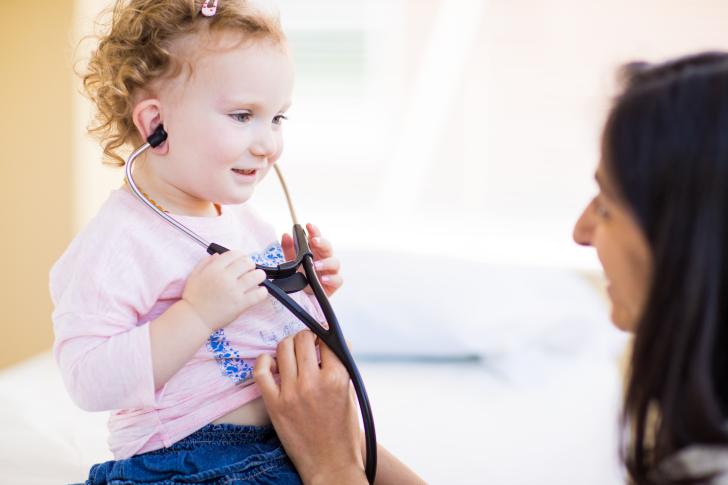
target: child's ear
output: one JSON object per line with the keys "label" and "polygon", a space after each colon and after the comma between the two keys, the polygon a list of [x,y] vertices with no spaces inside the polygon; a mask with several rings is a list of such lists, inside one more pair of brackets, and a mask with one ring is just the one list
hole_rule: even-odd
{"label": "child's ear", "polygon": [[[161,117],[161,105],[158,99],[150,98],[141,101],[135,105],[132,114],[133,122],[143,139],[146,140],[162,122]],[[156,154],[164,155],[168,153],[169,147],[169,139],[157,147],[152,149]]]}

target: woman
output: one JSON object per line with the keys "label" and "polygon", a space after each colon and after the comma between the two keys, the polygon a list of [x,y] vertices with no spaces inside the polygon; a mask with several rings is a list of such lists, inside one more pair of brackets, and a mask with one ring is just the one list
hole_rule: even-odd
{"label": "woman", "polygon": [[[728,245],[728,93],[728,53],[703,53],[655,65],[636,63],[623,67],[624,87],[610,111],[602,136],[602,156],[596,174],[600,190],[576,223],[573,236],[577,243],[594,247],[603,266],[612,307],[611,319],[619,328],[636,334],[621,422],[623,436],[621,453],[632,484],[728,484],[728,299],[728,257],[724,254]],[[316,362],[313,335],[307,331],[279,344],[277,366],[281,374],[280,387],[270,375],[275,363],[267,356],[260,357],[255,373],[276,429],[306,483],[365,483],[355,405],[349,396],[347,373],[329,350],[322,346],[320,369]]]}

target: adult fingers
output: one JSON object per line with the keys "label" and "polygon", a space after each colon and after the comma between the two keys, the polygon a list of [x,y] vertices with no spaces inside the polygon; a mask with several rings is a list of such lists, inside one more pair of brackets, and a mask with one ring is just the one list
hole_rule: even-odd
{"label": "adult fingers", "polygon": [[294,335],[294,346],[299,375],[309,375],[314,372],[319,370],[317,353],[315,345],[316,337],[310,330],[303,330]]}
{"label": "adult fingers", "polygon": [[289,336],[280,341],[277,347],[277,351],[276,358],[281,380],[281,388],[290,388],[295,385],[295,382],[298,376],[298,371],[293,338]]}
{"label": "adult fingers", "polygon": [[253,373],[254,379],[260,390],[266,406],[279,396],[280,390],[273,376],[277,369],[276,361],[268,354],[261,354],[256,360]]}
{"label": "adult fingers", "polygon": [[323,341],[319,340],[319,350],[321,362],[321,370],[343,376],[345,376],[348,380],[348,372],[336,355]]}

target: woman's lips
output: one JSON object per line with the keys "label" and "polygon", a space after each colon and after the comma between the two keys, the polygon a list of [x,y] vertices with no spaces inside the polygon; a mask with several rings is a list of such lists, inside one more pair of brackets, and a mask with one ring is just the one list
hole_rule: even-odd
{"label": "woman's lips", "polygon": [[611,283],[608,283],[606,287],[606,291],[610,298],[610,299],[614,300],[614,292],[613,287]]}

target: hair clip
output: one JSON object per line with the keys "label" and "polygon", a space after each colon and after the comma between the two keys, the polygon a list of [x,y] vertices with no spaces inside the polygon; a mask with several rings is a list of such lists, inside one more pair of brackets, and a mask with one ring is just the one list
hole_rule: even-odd
{"label": "hair clip", "polygon": [[210,0],[205,0],[202,6],[201,11],[202,15],[209,17],[214,16],[216,12],[218,4],[218,0],[214,0],[214,2],[212,6],[210,6]]}

